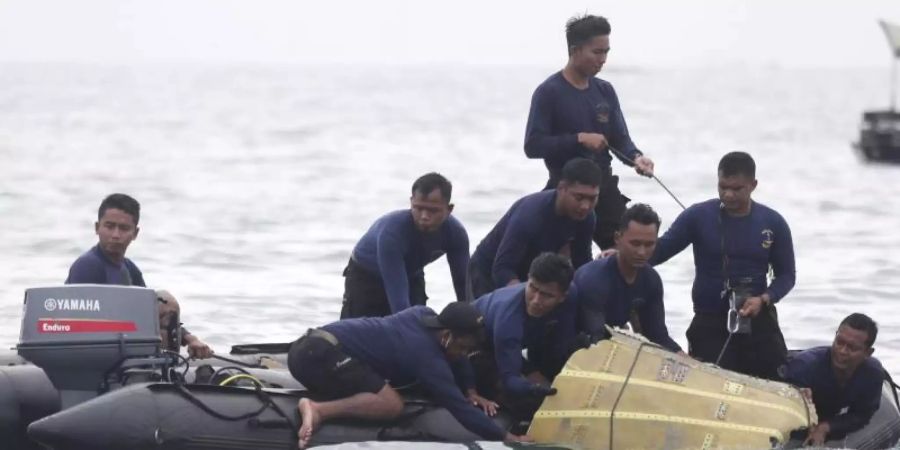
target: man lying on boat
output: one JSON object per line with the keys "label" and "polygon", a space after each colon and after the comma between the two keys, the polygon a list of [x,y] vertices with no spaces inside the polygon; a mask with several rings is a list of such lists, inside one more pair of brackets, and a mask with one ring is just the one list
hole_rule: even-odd
{"label": "man lying on boat", "polygon": [[819,419],[818,425],[811,429],[805,443],[820,446],[827,440],[840,439],[848,434],[864,427],[879,408],[884,377],[884,369],[878,360],[871,356],[874,350],[873,346],[878,331],[876,322],[864,314],[854,313],[845,318],[840,324],[832,345],[813,348],[794,355],[782,369],[786,381],[801,387],[812,397]]}
{"label": "man lying on boat", "polygon": [[409,209],[393,211],[378,219],[358,242],[344,271],[345,285],[341,318],[380,317],[399,312],[413,305],[425,305],[427,298],[425,288],[424,267],[446,254],[457,298],[460,302],[466,298],[466,272],[469,261],[469,242],[467,233],[461,222],[451,215],[454,206],[451,202],[452,184],[439,173],[428,173],[418,178],[412,185]]}
{"label": "man lying on boat", "polygon": [[654,251],[661,221],[656,212],[647,204],[635,204],[625,211],[614,237],[616,251],[614,255],[592,261],[577,270],[566,301],[577,304],[580,335],[590,344],[607,336],[606,325],[623,328],[631,320],[634,331],[641,333],[653,342],[673,352],[684,354],[681,348],[670,336],[665,323],[665,310],[663,300],[663,286],[660,276],[648,262]]}
{"label": "man lying on boat", "polygon": [[[124,256],[131,242],[137,238],[139,232],[140,204],[133,198],[125,194],[116,193],[108,196],[102,201],[98,211],[98,219],[95,225],[95,232],[98,237],[98,244],[80,256],[70,267],[65,284],[99,284],[137,286],[146,287],[142,273],[134,262]],[[213,353],[209,346],[185,329],[181,328],[182,340],[179,344],[187,346],[189,355],[198,358],[209,358]],[[176,304],[167,306],[165,301],[160,301],[160,317],[169,315]]]}
{"label": "man lying on boat", "polygon": [[[485,349],[470,358],[476,377],[477,393],[496,400],[518,418],[530,417],[538,408],[543,397],[554,393],[548,384],[558,374],[571,352],[575,333],[575,303],[566,301],[566,293],[571,282],[574,270],[568,258],[554,253],[547,252],[541,254],[531,262],[526,283],[500,288],[476,300],[473,304],[485,318],[486,340]],[[527,356],[523,358],[523,349]]]}
{"label": "man lying on boat", "polygon": [[466,428],[486,440],[528,441],[527,436],[515,436],[500,428],[487,414],[470,403],[474,401],[487,410],[487,401],[479,397],[464,397],[456,381],[451,364],[459,370],[468,354],[476,349],[483,333],[483,318],[471,304],[454,301],[438,315],[428,307],[417,305],[387,317],[346,319],[309,331],[290,346],[288,364],[291,374],[315,396],[326,401],[314,401],[306,397],[297,404],[303,422],[298,433],[300,448],[306,448],[320,422],[331,419],[345,417],[385,420],[396,418],[402,411],[404,403],[397,391],[388,383],[405,384],[416,381],[430,394],[435,403],[445,408]]}

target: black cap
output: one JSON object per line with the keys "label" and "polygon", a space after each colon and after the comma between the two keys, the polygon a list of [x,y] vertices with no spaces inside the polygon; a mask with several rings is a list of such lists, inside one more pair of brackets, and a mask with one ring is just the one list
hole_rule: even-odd
{"label": "black cap", "polygon": [[426,316],[421,319],[422,323],[428,328],[456,330],[463,331],[477,331],[481,329],[483,325],[483,317],[477,309],[469,303],[456,301],[451,303],[445,307],[439,315],[433,316]]}

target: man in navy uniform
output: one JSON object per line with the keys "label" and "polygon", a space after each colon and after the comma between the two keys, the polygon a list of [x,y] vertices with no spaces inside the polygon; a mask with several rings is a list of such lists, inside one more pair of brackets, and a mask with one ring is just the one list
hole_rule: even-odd
{"label": "man in navy uniform", "polygon": [[[95,225],[95,232],[98,237],[98,244],[80,256],[70,267],[65,284],[108,284],[146,287],[142,273],[136,264],[125,256],[126,250],[139,233],[140,205],[134,198],[125,194],[116,193],[108,196],[102,201],[98,211],[98,219]],[[189,355],[198,358],[208,358],[214,353],[208,345],[182,327],[181,332],[181,345],[187,346]],[[180,308],[175,299],[166,291],[157,291],[160,301],[160,313],[161,321],[168,321],[173,312],[177,317]],[[181,325],[173,322],[168,329],[173,330]],[[163,345],[169,345],[168,339]]]}
{"label": "man in navy uniform", "polygon": [[818,447],[823,445],[826,440],[839,439],[864,427],[879,408],[885,371],[879,361],[871,356],[874,350],[873,346],[878,332],[877,324],[869,317],[860,313],[853,313],[846,317],[840,324],[832,344],[807,350],[793,356],[783,370],[785,380],[806,389],[814,402],[819,421],[810,431],[805,443]]}
{"label": "man in navy uniform", "polygon": [[[732,152],[723,156],[718,167],[718,198],[693,205],[680,214],[658,242],[651,263],[655,265],[666,261],[692,244],[695,272],[692,294],[694,317],[687,332],[690,355],[705,362],[718,362],[723,368],[769,379],[778,379],[778,370],[786,356],[786,347],[778,322],[775,304],[791,290],[795,283],[795,259],[790,228],[782,216],[773,209],[752,200],[751,195],[757,185],[755,161],[748,153]],[[771,266],[774,277],[768,284],[767,275]],[[749,329],[739,326],[742,320],[749,323]],[[729,313],[733,327],[729,329]]]}
{"label": "man in navy uniform", "polygon": [[298,432],[300,448],[305,448],[321,422],[336,418],[349,417],[384,421],[399,417],[404,405],[403,400],[389,382],[396,384],[420,383],[438,405],[445,407],[464,427],[486,440],[527,441],[528,437],[513,435],[500,428],[481,410],[473,406],[473,402],[487,410],[486,401],[480,397],[464,396],[457,383],[453,367],[462,368],[466,357],[477,348],[483,332],[483,316],[468,302],[452,302],[438,315],[427,306],[417,305],[383,318],[358,318],[341,320],[310,331],[291,345],[288,356],[288,364],[291,374],[313,393],[321,397],[322,402],[303,397],[297,405],[303,422]]}
{"label": "man in navy uniform", "polygon": [[631,319],[636,331],[670,351],[683,353],[681,348],[669,335],[665,321],[665,309],[663,301],[663,286],[660,276],[648,263],[656,246],[657,236],[661,221],[655,211],[646,204],[636,204],[627,209],[621,220],[615,239],[615,255],[592,261],[577,270],[568,295],[569,299],[579,305],[579,329],[588,335],[592,343],[606,336],[606,325],[624,327]]}
{"label": "man in navy uniform", "polygon": [[477,247],[470,262],[468,282],[474,299],[494,290],[525,281],[532,260],[541,252],[553,252],[569,257],[576,268],[591,260],[591,234],[594,228],[595,219],[593,210],[603,178],[602,172],[596,164],[586,158],[577,158],[568,162],[563,169],[557,188],[528,195],[516,201]]}
{"label": "man in navy uniform", "polygon": [[466,272],[469,261],[469,241],[465,228],[451,213],[453,209],[451,200],[452,184],[438,173],[427,173],[413,183],[409,209],[394,211],[383,216],[374,223],[356,245],[344,273],[345,289],[341,318],[380,317],[399,312],[413,305],[425,305],[427,298],[425,291],[424,266],[446,254],[458,300],[466,300]]}
{"label": "man in navy uniform", "polygon": [[550,175],[545,190],[556,187],[565,163],[576,157],[590,158],[602,168],[606,175],[596,206],[597,221],[593,239],[602,250],[612,247],[617,226],[629,200],[618,190],[618,176],[612,176],[611,168],[612,154],[642,175],[651,176],[655,164],[637,148],[630,137],[617,95],[611,83],[596,77],[606,62],[610,46],[611,27],[606,18],[590,15],[570,19],[566,25],[568,60],[566,66],[539,85],[533,95],[526,130],[524,148],[527,158],[543,159]]}
{"label": "man in navy uniform", "polygon": [[549,385],[562,368],[574,347],[576,304],[565,299],[574,271],[568,259],[556,253],[547,252],[540,255],[531,262],[527,283],[500,288],[476,300],[473,305],[484,315],[486,334],[486,349],[471,360],[475,368],[477,392],[486,397],[496,399],[519,415],[527,416],[536,409],[542,396],[553,393]]}

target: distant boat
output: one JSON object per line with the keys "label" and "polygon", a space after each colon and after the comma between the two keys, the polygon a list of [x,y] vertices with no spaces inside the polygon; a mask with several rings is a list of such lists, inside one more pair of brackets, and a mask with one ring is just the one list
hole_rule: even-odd
{"label": "distant boat", "polygon": [[900,164],[900,113],[896,109],[896,85],[897,61],[900,56],[900,26],[883,21],[878,21],[884,31],[892,52],[891,91],[890,110],[873,110],[864,112],[860,126],[860,141],[855,145],[864,158],[870,161],[896,163]]}

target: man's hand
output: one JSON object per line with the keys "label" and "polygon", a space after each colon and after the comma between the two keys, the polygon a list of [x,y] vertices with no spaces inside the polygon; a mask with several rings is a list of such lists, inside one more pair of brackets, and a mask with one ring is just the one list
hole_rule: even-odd
{"label": "man's hand", "polygon": [[801,394],[807,401],[812,402],[813,400],[812,390],[809,388],[800,388],[798,389]]}
{"label": "man's hand", "polygon": [[589,133],[583,132],[577,134],[577,142],[589,150],[598,153],[604,151],[608,146],[608,142],[604,135],[596,133]]}
{"label": "man's hand", "polygon": [[212,356],[214,352],[208,345],[192,334],[189,334],[183,337],[187,343],[188,353],[190,357],[198,359],[206,359]]}
{"label": "man's hand", "polygon": [[557,389],[545,384],[536,383],[531,386],[530,393],[535,396],[540,397],[552,396],[557,394]]}
{"label": "man's hand", "polygon": [[507,433],[503,441],[509,443],[513,442],[524,443],[529,443],[534,442],[532,438],[527,435],[523,435],[519,436],[511,434],[512,433]]}
{"label": "man's hand", "polygon": [[487,415],[492,417],[496,415],[499,406],[497,403],[487,399],[479,395],[475,389],[469,389],[467,392],[467,400],[474,406],[481,408]]}
{"label": "man's hand", "polygon": [[830,424],[826,421],[821,422],[810,430],[808,436],[802,445],[810,445],[816,447],[821,447],[824,443],[826,439],[827,435],[830,431]]}
{"label": "man's hand", "polygon": [[635,170],[638,174],[643,176],[652,177],[654,173],[654,163],[648,156],[641,155],[634,159],[635,166]]}
{"label": "man's hand", "polygon": [[764,302],[761,296],[756,296],[747,298],[744,303],[739,312],[740,316],[745,317],[756,317],[761,310]]}

